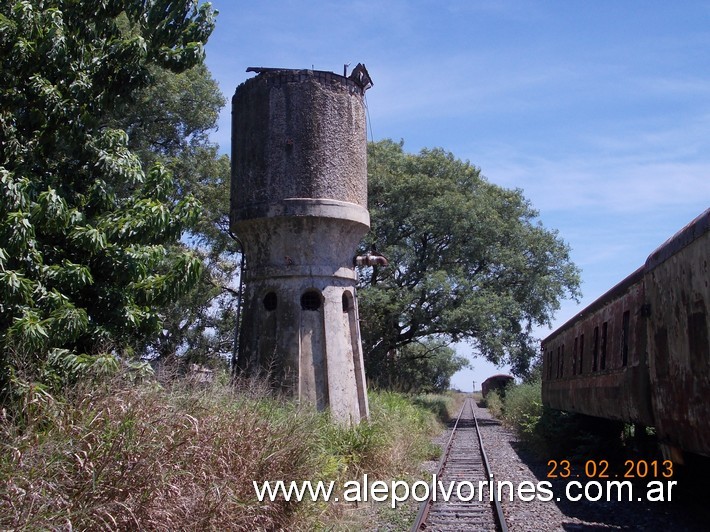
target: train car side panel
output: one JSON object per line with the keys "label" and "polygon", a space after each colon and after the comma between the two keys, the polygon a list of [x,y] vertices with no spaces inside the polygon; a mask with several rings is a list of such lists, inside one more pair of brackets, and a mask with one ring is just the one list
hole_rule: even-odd
{"label": "train car side panel", "polygon": [[661,440],[687,451],[710,456],[710,316],[708,309],[710,298],[708,259],[710,261],[710,208],[650,256],[646,266],[645,282],[650,315],[647,335],[650,354],[650,375],[653,393],[652,397],[658,435]]}
{"label": "train car side panel", "polygon": [[586,308],[577,316],[543,341],[543,403],[548,407],[594,416],[621,420],[653,426],[647,366],[644,306],[643,271],[639,269]]}

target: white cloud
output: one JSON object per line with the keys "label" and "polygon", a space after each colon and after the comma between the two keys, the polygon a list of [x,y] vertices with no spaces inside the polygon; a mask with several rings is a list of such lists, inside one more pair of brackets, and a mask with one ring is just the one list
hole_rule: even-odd
{"label": "white cloud", "polygon": [[559,211],[573,214],[581,209],[617,213],[647,212],[656,209],[687,205],[710,204],[710,159],[696,162],[658,161],[647,161],[641,156],[635,159],[610,157],[596,159],[592,153],[588,158],[571,158],[556,160],[540,157],[520,156],[507,158],[503,156],[488,153],[485,162],[477,161],[491,181],[509,187],[522,188],[538,209],[550,212]]}

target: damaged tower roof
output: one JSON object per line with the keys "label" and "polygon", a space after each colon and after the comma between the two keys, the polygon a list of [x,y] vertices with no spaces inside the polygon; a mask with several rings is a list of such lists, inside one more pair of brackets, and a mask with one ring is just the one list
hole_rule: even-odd
{"label": "damaged tower roof", "polygon": [[[332,72],[309,69],[292,69],[273,67],[248,67],[245,72],[254,72],[258,74],[297,74],[310,75],[327,74],[333,76],[339,76]],[[361,89],[363,93],[374,85],[374,84],[364,64],[358,63],[349,76],[341,76],[356,84]]]}

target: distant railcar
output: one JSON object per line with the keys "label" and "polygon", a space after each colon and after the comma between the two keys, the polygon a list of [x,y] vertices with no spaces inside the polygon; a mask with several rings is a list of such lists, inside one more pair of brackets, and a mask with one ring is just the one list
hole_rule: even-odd
{"label": "distant railcar", "polygon": [[492,376],[485,380],[482,384],[482,394],[485,398],[489,393],[493,391],[504,392],[506,386],[514,381],[513,377],[509,375],[500,374]]}
{"label": "distant railcar", "polygon": [[543,403],[552,408],[653,427],[667,455],[681,462],[682,450],[710,457],[710,315],[707,310],[710,299],[708,260],[710,256],[710,209],[708,209],[650,255],[645,264],[543,340]]}

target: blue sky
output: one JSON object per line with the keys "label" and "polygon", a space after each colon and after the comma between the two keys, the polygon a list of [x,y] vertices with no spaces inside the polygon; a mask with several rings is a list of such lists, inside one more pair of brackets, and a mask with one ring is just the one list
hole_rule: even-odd
{"label": "blue sky", "polygon": [[[564,302],[553,325],[558,326],[638,267],[652,251],[710,205],[710,2],[633,0],[557,1],[401,1],[215,1],[211,3],[220,12],[215,32],[207,46],[207,64],[228,99],[237,85],[253,75],[244,71],[250,66],[305,68],[342,72],[343,64],[365,63],[375,84],[366,94],[373,140],[403,139],[408,152],[439,146],[481,168],[488,180],[504,187],[523,189],[546,227],[557,230],[572,249],[572,258],[582,270],[582,303]],[[453,384],[465,390],[499,370],[477,358],[473,360],[474,369],[455,375]],[[214,140],[228,153],[230,132],[229,105],[223,110]],[[462,355],[471,351],[460,345]]]}

